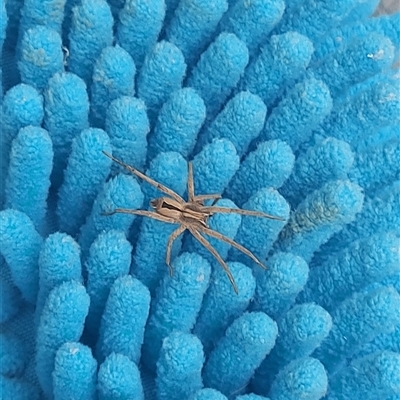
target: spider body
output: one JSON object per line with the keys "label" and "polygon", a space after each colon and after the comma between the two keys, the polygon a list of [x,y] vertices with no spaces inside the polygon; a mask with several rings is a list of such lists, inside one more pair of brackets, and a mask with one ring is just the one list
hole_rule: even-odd
{"label": "spider body", "polygon": [[[156,199],[151,200],[150,205],[155,211],[141,210],[135,210],[118,208],[111,212],[104,214],[109,215],[117,213],[124,213],[145,216],[163,222],[180,225],[177,229],[173,231],[168,240],[166,252],[166,263],[170,269],[171,276],[173,271],[170,263],[171,253],[173,243],[184,231],[188,230],[216,259],[225,271],[236,293],[239,293],[234,278],[225,262],[215,249],[202,234],[221,240],[229,244],[245,254],[264,269],[266,268],[262,263],[252,252],[233,240],[209,228],[208,223],[209,217],[216,213],[236,213],[242,215],[261,217],[277,220],[283,220],[285,219],[257,211],[229,208],[214,206],[214,202],[222,197],[218,194],[194,195],[193,170],[192,163],[188,162],[188,180],[187,185],[188,201],[185,201],[182,197],[172,190],[142,173],[131,166],[117,159],[111,155],[103,151],[105,155],[124,167],[130,172],[148,183],[169,197],[164,196]],[[213,200],[213,204],[209,206],[205,205],[206,200]]]}
{"label": "spider body", "polygon": [[150,201],[150,205],[155,211],[157,213],[166,217],[170,217],[182,224],[190,224],[196,221],[202,224],[203,226],[208,227],[207,221],[211,213],[208,213],[202,209],[203,204],[197,202],[182,204],[173,199],[165,197],[161,197]]}

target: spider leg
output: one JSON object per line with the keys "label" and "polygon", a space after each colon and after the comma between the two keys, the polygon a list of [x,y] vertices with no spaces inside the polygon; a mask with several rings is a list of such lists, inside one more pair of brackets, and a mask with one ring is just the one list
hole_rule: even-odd
{"label": "spider leg", "polygon": [[193,202],[195,197],[194,192],[194,186],[193,171],[193,167],[192,162],[189,162],[188,165],[188,177],[187,186],[188,200],[189,202]]}
{"label": "spider leg", "polygon": [[231,283],[236,294],[238,294],[238,289],[237,287],[234,279],[231,272],[230,272],[229,268],[225,262],[215,249],[208,241],[208,240],[201,235],[196,229],[198,227],[194,228],[190,226],[186,227],[194,237],[213,255],[223,268],[225,271]]}
{"label": "spider leg", "polygon": [[168,240],[166,254],[166,264],[168,265],[170,272],[170,276],[172,276],[173,272],[173,270],[171,264],[170,265],[171,252],[174,241],[186,230],[186,226],[182,225],[181,225],[174,231],[173,231]]}
{"label": "spider leg", "polygon": [[193,201],[198,202],[202,202],[208,200],[214,200],[214,205],[216,200],[221,199],[222,196],[219,194],[207,194],[205,195],[200,195],[194,196]]}
{"label": "spider leg", "polygon": [[147,217],[160,221],[173,224],[177,224],[178,223],[175,219],[164,216],[159,214],[155,212],[143,210],[136,210],[120,208],[116,208],[114,211],[110,212],[105,212],[101,214],[104,215],[112,215],[118,213],[132,214]]}
{"label": "spider leg", "polygon": [[115,162],[119,164],[133,174],[137,176],[151,185],[157,189],[175,199],[176,201],[185,203],[184,199],[175,192],[167,187],[147,176],[133,167],[127,164],[116,158],[107,152],[103,151],[104,154]]}
{"label": "spider leg", "polygon": [[188,198],[189,202],[202,202],[208,200],[214,200],[214,204],[216,200],[220,199],[222,195],[218,194],[214,194],[196,195],[194,193],[194,185],[193,170],[193,166],[192,162],[188,162],[188,179],[187,186]]}
{"label": "spider leg", "polygon": [[[213,202],[212,202],[211,206],[215,206],[216,202],[217,204],[218,198],[214,198]],[[223,196],[219,197],[222,198],[222,197]]]}
{"label": "spider leg", "polygon": [[209,228],[202,226],[201,225],[198,229],[202,232],[210,236],[223,241],[229,244],[233,247],[234,247],[249,257],[260,266],[264,269],[266,269],[266,268],[256,256],[250,251],[243,246],[231,239],[224,235]]}
{"label": "spider leg", "polygon": [[203,210],[208,212],[211,215],[215,213],[236,213],[236,214],[252,216],[270,218],[268,219],[284,221],[286,220],[284,218],[268,214],[259,211],[251,210],[237,209],[233,208],[229,208],[214,206],[202,206]]}

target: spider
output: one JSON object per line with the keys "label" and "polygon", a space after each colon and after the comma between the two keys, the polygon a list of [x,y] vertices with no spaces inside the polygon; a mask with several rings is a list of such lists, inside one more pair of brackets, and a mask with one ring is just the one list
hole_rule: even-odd
{"label": "spider", "polygon": [[[155,211],[125,209],[117,207],[114,211],[103,214],[108,215],[112,215],[116,213],[122,213],[131,214],[148,217],[163,222],[174,224],[179,224],[179,226],[170,236],[167,243],[166,257],[165,261],[169,268],[172,277],[173,270],[170,262],[171,256],[171,250],[174,242],[184,231],[188,230],[216,259],[225,271],[236,294],[239,292],[233,276],[225,262],[215,249],[202,234],[221,240],[234,247],[249,257],[260,266],[265,269],[267,269],[258,258],[250,251],[238,243],[216,231],[209,228],[208,223],[209,217],[216,213],[233,213],[244,215],[269,218],[269,219],[285,221],[283,218],[257,211],[220,207],[213,205],[222,196],[218,194],[194,195],[193,168],[191,161],[188,164],[188,176],[187,187],[188,201],[186,201],[177,193],[108,153],[104,151],[102,152],[112,160],[122,166],[131,173],[148,183],[169,197],[160,197],[150,201],[150,205]],[[210,206],[205,205],[206,200],[212,200],[213,204]]]}

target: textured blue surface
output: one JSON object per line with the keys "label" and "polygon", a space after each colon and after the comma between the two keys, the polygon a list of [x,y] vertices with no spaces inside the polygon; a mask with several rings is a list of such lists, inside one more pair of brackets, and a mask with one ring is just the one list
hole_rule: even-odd
{"label": "textured blue surface", "polygon": [[[289,206],[285,199],[280,195],[278,191],[272,188],[262,188],[249,198],[247,202],[242,205],[243,209],[255,210],[259,211],[282,218],[282,220],[273,220],[265,218],[260,218],[248,216],[243,216],[242,222],[235,239],[240,243],[253,252],[260,260],[264,260],[267,256],[272,246],[289,217]],[[231,249],[231,255],[243,262],[248,262],[248,259],[242,254],[235,249]]]}
{"label": "textured blue surface", "polygon": [[[311,67],[309,71],[310,75],[327,83],[331,94],[335,97],[341,94],[347,87],[363,81],[388,68],[392,65],[394,56],[394,48],[392,42],[387,38],[378,34],[373,33],[356,40],[352,41],[349,45],[339,49],[333,54],[324,58],[321,62],[316,65]],[[331,68],[333,64],[336,68]]]}
{"label": "textured blue surface", "polygon": [[290,147],[286,142],[279,140],[273,140],[260,143],[254,151],[250,152],[242,162],[239,169],[230,182],[229,186],[226,191],[227,196],[241,206],[246,201],[259,190],[266,187],[271,187],[277,189],[281,187],[283,183],[292,172],[294,161],[294,156]]}
{"label": "textured blue surface", "polygon": [[144,2],[137,0],[132,0],[124,2],[120,2],[122,10],[118,14],[116,36],[117,43],[129,53],[138,67],[141,66],[148,51],[156,44],[159,33],[162,27],[162,23],[165,15],[165,6],[164,1],[156,0],[151,0]]}
{"label": "textured blue surface", "polygon": [[[73,139],[67,165],[64,171],[64,179],[58,193],[59,199],[56,210],[60,229],[72,235],[76,235],[79,229],[85,221],[86,216],[90,211],[92,204],[110,172],[111,160],[107,157],[100,155],[101,151],[111,152],[110,138],[104,131],[97,128],[89,128],[83,130],[77,137]],[[91,174],[89,175],[84,172],[91,169]]]}
{"label": "textured blue surface", "polygon": [[8,18],[6,9],[5,4],[5,2],[2,2],[1,7],[0,14],[1,12],[0,23],[0,49],[4,48],[3,47],[3,45],[6,35],[6,30],[8,22]]}
{"label": "textured blue surface", "polygon": [[6,398],[12,398],[16,400],[23,400],[27,399],[38,400],[40,399],[39,392],[38,388],[27,382],[23,381],[19,379],[3,377],[1,379],[1,391],[2,395]]}
{"label": "textured blue surface", "polygon": [[148,316],[150,303],[150,294],[148,289],[138,280],[127,274],[116,279],[111,287],[104,310],[99,330],[99,336],[96,349],[97,358],[102,361],[107,356],[113,352],[125,355],[138,364],[140,357],[145,325]]}
{"label": "textured blue surface", "polygon": [[70,397],[79,399],[96,400],[97,366],[97,362],[93,356],[90,348],[78,342],[66,342],[57,351],[54,364],[54,370],[52,374],[54,398],[66,398]]}
{"label": "textured blue surface", "polygon": [[183,55],[180,49],[173,44],[166,41],[161,41],[155,45],[147,54],[137,79],[137,87],[138,97],[144,101],[148,109],[150,120],[154,119],[163,103],[167,100],[172,92],[180,88],[186,71],[186,66]]}
{"label": "textured blue surface", "polygon": [[2,297],[2,305],[0,315],[0,322],[4,323],[10,320],[17,315],[20,309],[21,303],[21,294],[15,286],[9,282],[10,278],[6,279],[8,278],[2,276],[0,280],[0,286]]}
{"label": "textured blue surface", "polygon": [[379,282],[394,274],[398,271],[400,240],[393,232],[373,235],[364,239],[356,240],[334,257],[329,258],[317,267],[315,272],[310,277],[300,297],[301,301],[314,301],[329,310],[342,301],[353,292],[361,290],[374,282]]}
{"label": "textured blue surface", "polygon": [[25,300],[35,305],[38,289],[38,283],[39,273],[37,265],[40,250],[43,240],[35,228],[32,222],[27,215],[22,212],[16,210],[8,209],[0,212],[1,224],[0,222],[1,253],[9,268],[13,283],[20,291]]}
{"label": "textured blue surface", "polygon": [[333,235],[342,229],[344,225],[354,221],[357,213],[361,211],[364,198],[361,187],[347,180],[337,180],[326,183],[321,189],[317,189],[306,197],[299,205],[282,232],[280,236],[280,240],[278,244],[279,249],[301,255],[306,261],[310,261],[314,252],[323,244],[327,242]]}
{"label": "textured blue surface", "polygon": [[241,263],[231,262],[227,264],[233,275],[240,294],[236,295],[232,290],[231,285],[223,269],[214,261],[215,270],[211,278],[210,286],[204,298],[201,309],[198,316],[195,327],[193,332],[201,339],[206,352],[210,351],[218,340],[222,337],[227,327],[239,316],[246,310],[254,294],[256,283],[250,269]]}
{"label": "textured blue surface", "polygon": [[249,60],[249,54],[246,45],[235,34],[222,32],[210,45],[201,56],[198,62],[191,72],[186,82],[187,86],[194,88],[203,99],[207,109],[207,114],[211,120],[215,116],[223,104],[227,99],[232,89],[235,87]]}
{"label": "textured blue surface", "polygon": [[19,130],[23,127],[29,125],[40,126],[42,122],[44,114],[43,105],[43,98],[34,87],[21,83],[10,89],[3,98],[1,112],[0,116],[1,120],[1,136],[0,141],[1,147],[0,168],[0,202],[3,206],[4,198],[4,192],[12,142],[17,135]]}
{"label": "textured blue surface", "polygon": [[326,119],[317,132],[322,134],[325,137],[331,136],[346,141],[354,147],[359,140],[368,135],[372,136],[378,127],[381,128],[396,124],[400,119],[400,94],[395,88],[398,83],[394,80],[390,78],[382,76],[380,80],[376,79],[371,81],[369,86],[365,84],[353,86],[353,91],[349,91],[348,95],[341,98],[336,104],[332,112]]}
{"label": "textured blue surface", "polygon": [[218,391],[214,389],[209,388],[205,388],[200,390],[193,396],[192,396],[190,400],[228,400],[226,399],[228,398]]}
{"label": "textured blue surface", "polygon": [[278,252],[268,259],[268,271],[263,274],[259,273],[257,276],[257,286],[253,305],[253,309],[262,310],[272,317],[277,319],[281,315],[287,311],[293,304],[297,295],[304,286],[309,274],[309,269],[307,264],[301,257],[288,253],[280,253]]}
{"label": "textured blue surface", "polygon": [[93,69],[92,81],[90,93],[91,101],[91,121],[93,125],[100,128],[104,127],[107,109],[112,101],[123,95],[129,96],[133,96],[135,92],[135,83],[136,67],[132,57],[121,47],[117,45],[113,46],[104,47],[102,51],[94,64]]}
{"label": "textured blue surface", "polygon": [[156,383],[157,397],[161,400],[175,400],[186,399],[190,397],[203,386],[202,381],[201,372],[204,360],[203,348],[201,342],[197,336],[181,332],[173,332],[163,340],[159,359],[157,362],[157,376]]}
{"label": "textured blue surface", "polygon": [[199,136],[197,143],[196,149],[200,149],[206,143],[210,143],[213,139],[220,138],[225,138],[230,140],[234,145],[239,156],[243,156],[246,152],[251,140],[256,138],[263,127],[267,110],[265,105],[259,97],[247,91],[240,92],[227,102],[225,106],[212,122]]}
{"label": "textured blue surface", "polygon": [[313,303],[304,303],[296,305],[285,314],[285,316],[278,321],[278,327],[279,335],[277,338],[276,343],[270,354],[266,357],[257,370],[252,381],[252,387],[255,392],[265,394],[269,392],[273,378],[282,368],[293,360],[300,359],[307,357],[318,347],[328,334],[332,327],[332,321],[331,317],[327,311],[318,305]]}
{"label": "textured blue surface", "polygon": [[62,344],[73,341],[78,341],[82,334],[84,326],[85,319],[88,313],[89,303],[89,297],[83,285],[75,281],[67,281],[56,287],[51,291],[47,299],[40,317],[37,333],[36,353],[35,357],[36,363],[36,373],[42,389],[46,396],[51,398],[53,389],[52,373],[55,365],[55,356],[57,351]]}
{"label": "textured blue surface", "polygon": [[313,44],[307,37],[296,32],[288,32],[284,34],[271,36],[267,42],[261,47],[260,52],[257,57],[252,60],[240,82],[239,86],[259,96],[265,103],[268,107],[280,95],[285,87],[292,84],[297,78],[303,74],[310,61],[313,50]]}
{"label": "textured blue surface", "polygon": [[[368,0],[366,1],[360,2],[353,8],[351,10],[348,14],[343,20],[344,25],[358,20],[363,21],[368,20],[370,16],[374,13],[375,9],[379,6],[379,0]],[[385,5],[382,6],[385,7]]]}
{"label": "textured blue surface", "polygon": [[358,0],[334,0],[329,2],[314,0],[307,0],[303,1],[295,1],[296,4],[284,14],[275,31],[282,33],[290,31],[296,31],[307,36],[312,40],[315,40],[329,32],[329,30],[338,25],[359,2]]}
{"label": "textured blue surface", "polygon": [[160,110],[154,130],[149,138],[149,144],[148,157],[152,160],[158,153],[172,151],[179,152],[185,159],[191,153],[195,144],[198,133],[204,121],[206,115],[206,111],[204,103],[200,96],[191,88],[183,88],[173,92]]}
{"label": "textured blue surface", "polygon": [[284,0],[255,0],[250,2],[246,0],[237,0],[230,8],[223,18],[220,24],[220,30],[233,33],[246,44],[251,54],[255,52],[260,44],[261,44],[267,39],[268,35],[272,29],[281,18],[285,7]]}
{"label": "textured blue surface", "polygon": [[39,232],[46,233],[46,226],[45,216],[47,208],[47,200],[50,184],[50,176],[53,164],[53,151],[51,138],[44,128],[28,126],[20,130],[17,136],[12,143],[9,162],[8,173],[5,184],[5,207],[21,211],[25,213],[32,221]]}
{"label": "textured blue surface", "polygon": [[371,32],[375,32],[388,37],[392,42],[395,47],[398,47],[400,36],[399,38],[400,31],[398,27],[400,15],[398,13],[393,16],[383,16],[379,18],[369,18],[355,23],[339,26],[330,32],[316,43],[315,51],[313,55],[313,62],[322,59],[329,54],[333,54],[338,49],[350,43],[355,39],[367,35]]}
{"label": "textured blue surface", "polygon": [[125,237],[124,233],[116,230],[111,230],[98,235],[90,248],[90,252],[84,267],[84,271],[87,275],[86,285],[88,293],[90,297],[90,309],[87,318],[86,327],[89,341],[96,340],[96,338],[100,322],[109,293],[111,285],[118,277],[126,275],[129,271],[132,247]]}
{"label": "textured blue surface", "polygon": [[198,313],[200,309],[203,297],[209,282],[210,270],[210,266],[208,262],[197,254],[191,253],[184,253],[172,263],[174,274],[173,276],[165,275],[156,293],[145,333],[142,357],[143,361],[148,368],[154,369],[157,361],[162,344],[163,339],[175,330],[179,330],[183,332],[189,332],[193,327]]}
{"label": "textured blue surface", "polygon": [[105,0],[84,0],[72,9],[71,27],[68,35],[69,43],[69,52],[68,59],[69,71],[74,73],[86,81],[86,83],[90,83],[92,76],[94,63],[99,56],[103,48],[112,44],[113,38],[113,20],[110,8]]}
{"label": "textured blue surface", "polygon": [[67,162],[68,155],[71,151],[71,142],[83,129],[88,128],[89,124],[88,116],[89,110],[89,100],[84,81],[74,74],[68,72],[66,73],[56,73],[49,79],[48,84],[44,92],[44,102],[45,112],[43,126],[47,129],[52,140],[55,155],[54,160],[54,165],[52,173],[52,180],[55,185],[59,186],[63,179],[63,171]]}
{"label": "textured blue surface", "polygon": [[[112,150],[114,156],[125,161],[127,163],[135,166],[142,170],[145,163],[147,150],[147,142],[146,138],[150,129],[148,117],[146,111],[146,107],[143,101],[134,97],[126,96],[121,96],[111,102],[106,113],[105,129],[109,137]],[[112,168],[113,171],[123,169],[113,163]],[[102,150],[108,151],[105,147]]]}
{"label": "textured blue surface", "polygon": [[[359,292],[354,294],[336,307],[331,313],[332,316],[333,326],[327,338],[320,347],[316,350],[315,354],[324,364],[328,371],[334,371],[340,368],[340,363],[344,363],[345,358],[349,358],[359,350],[365,341],[370,341],[380,334],[390,332],[399,324],[400,318],[400,295],[393,286],[380,286],[368,292]],[[344,336],[342,332],[349,332],[349,335]]]}
{"label": "textured blue surface", "polygon": [[80,248],[73,238],[64,233],[57,232],[48,236],[44,242],[39,255],[38,265],[39,269],[39,289],[36,306],[36,316],[38,321],[50,291],[62,283],[71,280],[82,281],[82,270],[80,258]]}
{"label": "textured blue surface", "polygon": [[28,0],[24,1],[24,5],[21,11],[20,28],[20,32],[24,32],[27,30],[36,26],[45,26],[56,31],[61,35],[61,27],[64,17],[64,7],[67,0],[51,0],[44,2],[40,0]]}
{"label": "textured blue surface", "polygon": [[[274,345],[278,330],[275,322],[263,312],[253,312],[249,313],[245,313],[234,321],[226,331],[225,335],[218,343],[211,353],[205,365],[203,374],[205,385],[215,387],[229,397],[235,394],[239,394],[244,390],[255,370]],[[240,359],[240,364],[235,364],[235,359]]]}
{"label": "textured blue surface", "polygon": [[23,127],[30,125],[39,126],[42,122],[44,114],[43,105],[43,98],[39,92],[33,87],[27,84],[21,83],[10,89],[4,96],[1,113],[2,129],[2,146],[7,145],[8,147],[4,148],[2,147],[2,156],[8,156],[6,150],[8,151],[12,141],[16,136],[19,130]]}
{"label": "textured blue surface", "polygon": [[346,178],[347,174],[353,165],[354,159],[354,155],[348,143],[331,137],[329,137],[308,148],[306,152],[302,152],[297,158],[293,168],[293,172],[285,182],[281,192],[293,207],[298,205],[298,202],[312,190],[319,188],[329,181]]}
{"label": "textured blue surface", "polygon": [[112,353],[101,365],[98,372],[98,380],[97,391],[99,400],[107,400],[111,398],[116,400],[133,399],[143,400],[144,398],[143,389],[140,377],[140,373],[137,365],[126,356],[116,353]]}
{"label": "textured blue surface", "polygon": [[398,395],[400,378],[399,374],[400,368],[400,358],[398,353],[388,351],[384,351],[380,353],[375,353],[360,359],[355,360],[353,363],[333,378],[332,390],[328,391],[327,400],[340,400],[338,399],[348,400],[353,399],[354,393],[364,399],[373,400],[377,398],[384,398],[395,399]]}
{"label": "textured blue surface", "polygon": [[368,148],[363,151],[359,151],[356,155],[354,165],[349,175],[353,180],[358,182],[365,190],[369,194],[376,192],[379,189],[388,185],[400,176],[400,138],[390,138],[390,139],[381,144]]}
{"label": "textured blue surface", "polygon": [[[11,0],[1,3],[0,43],[2,51],[0,210],[0,320],[1,392],[4,399],[63,400],[165,399],[190,400],[310,400],[397,399],[400,394],[400,259],[400,119],[399,72],[400,14],[370,18],[378,0],[221,0],[46,0]],[[235,293],[223,268],[211,253],[186,232],[174,244],[171,255],[172,277],[165,262],[167,239],[178,226],[127,213],[110,214],[117,208],[152,210],[150,200],[167,195],[113,162],[101,152],[110,153],[187,198],[188,160],[193,162],[195,194],[223,194],[216,206],[262,211],[283,218],[278,220],[219,212],[208,219],[209,227],[251,250],[268,269],[264,269],[222,240],[204,235],[229,266],[240,293]]]}
{"label": "textured blue surface", "polygon": [[293,361],[280,371],[272,385],[269,394],[271,400],[298,400],[300,395],[311,400],[315,400],[319,399],[325,395],[328,387],[328,378],[323,364],[317,359],[309,357],[306,357]]}
{"label": "textured blue surface", "polygon": [[18,63],[18,67],[22,82],[34,86],[37,90],[42,90],[47,86],[48,80],[52,77],[54,73],[63,71],[64,67],[63,62],[62,44],[60,35],[55,31],[50,28],[43,26],[36,26],[24,31],[19,48],[20,56]]}
{"label": "textured blue surface", "polygon": [[309,78],[301,81],[288,90],[286,95],[272,111],[267,120],[260,136],[261,140],[281,139],[291,146],[294,152],[298,149],[299,145],[308,140],[311,134],[312,130],[316,128],[330,112],[332,107],[332,99],[328,87],[323,81],[313,78]]}
{"label": "textured blue surface", "polygon": [[269,398],[252,393],[250,394],[242,395],[237,397],[236,399],[239,400],[270,400]]}
{"label": "textured blue surface", "polygon": [[115,214],[111,216],[101,214],[112,212],[117,206],[125,208],[140,208],[143,202],[143,195],[136,180],[130,176],[120,174],[106,183],[94,202],[91,213],[82,227],[79,237],[80,246],[87,250],[83,253],[84,259],[89,251],[89,247],[93,242],[100,232],[112,229],[120,230],[127,233],[135,217],[127,214]]}
{"label": "textured blue surface", "polygon": [[232,142],[224,138],[222,139],[214,139],[211,143],[204,146],[201,152],[196,155],[193,159],[194,181],[194,186],[197,193],[206,194],[221,194],[224,190],[239,167],[240,161],[235,148]]}
{"label": "textured blue surface", "polygon": [[[179,3],[170,22],[166,27],[166,36],[167,40],[176,45],[182,52],[189,67],[192,67],[194,62],[197,60],[201,53],[212,38],[215,30],[221,18],[228,8],[228,2],[225,0],[215,0],[211,2],[204,0],[185,1],[169,0],[170,3],[174,2]],[[166,0],[167,10],[171,7]]]}
{"label": "textured blue surface", "polygon": [[398,238],[400,235],[399,229],[400,223],[400,181],[396,181],[385,187],[382,191],[378,191],[374,197],[366,199],[365,203],[362,210],[355,221],[344,227],[341,231],[334,235],[330,241],[321,248],[316,257],[316,262],[320,262],[325,259],[334,254],[358,239],[366,238],[378,233],[394,231]]}
{"label": "textured blue surface", "polygon": [[17,376],[21,376],[26,366],[27,361],[26,352],[26,348],[24,344],[20,339],[15,336],[10,334],[0,333],[0,339],[2,345],[0,349],[0,356],[1,362],[0,371],[3,376],[6,376],[11,378]]}

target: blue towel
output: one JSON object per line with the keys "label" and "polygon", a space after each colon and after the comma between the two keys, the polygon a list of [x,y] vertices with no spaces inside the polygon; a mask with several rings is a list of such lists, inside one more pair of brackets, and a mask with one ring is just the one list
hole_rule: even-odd
{"label": "blue towel", "polygon": [[[0,397],[5,400],[234,400],[358,400],[397,399],[400,395],[400,84],[399,75],[400,13],[372,18],[378,0],[9,0],[0,4],[1,93],[0,222]],[[180,232],[177,220],[156,220],[153,200],[167,195],[163,186],[155,187],[103,154],[103,150],[175,192],[174,197],[188,199],[188,161],[192,162],[195,195],[210,195],[205,204],[233,210],[208,217],[207,225],[227,240],[202,233],[204,239]],[[237,214],[237,208],[264,212],[280,220]],[[248,249],[253,258],[231,245],[233,240]],[[168,247],[171,261],[169,269],[165,259]]]}

